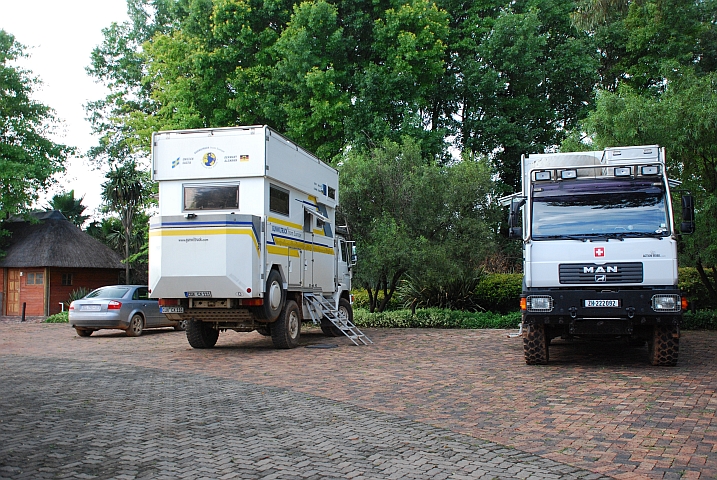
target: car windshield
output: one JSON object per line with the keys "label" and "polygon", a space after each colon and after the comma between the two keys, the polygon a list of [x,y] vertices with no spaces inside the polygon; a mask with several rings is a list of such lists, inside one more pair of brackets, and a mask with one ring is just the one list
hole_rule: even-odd
{"label": "car windshield", "polygon": [[125,294],[129,291],[129,287],[103,287],[92,292],[84,298],[107,299],[123,298]]}
{"label": "car windshield", "polygon": [[607,181],[577,182],[567,187],[563,185],[553,185],[535,190],[532,208],[532,236],[535,240],[568,238],[579,239],[604,236],[621,238],[631,236],[669,236],[669,225],[665,200],[665,190],[659,182]]}

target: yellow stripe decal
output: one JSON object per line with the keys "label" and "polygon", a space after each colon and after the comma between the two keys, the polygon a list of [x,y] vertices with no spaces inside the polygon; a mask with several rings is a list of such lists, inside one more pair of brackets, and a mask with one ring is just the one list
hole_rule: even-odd
{"label": "yellow stripe decal", "polygon": [[300,230],[304,229],[302,225],[291,222],[284,220],[272,217],[268,217],[268,222],[274,223],[285,226],[298,229]]}
{"label": "yellow stripe decal", "polygon": [[150,230],[149,235],[154,236],[168,237],[175,236],[182,237],[208,235],[247,235],[251,237],[258,255],[259,253],[259,245],[251,227],[221,227],[219,228],[208,228],[196,229],[190,228],[168,229],[158,229]]}

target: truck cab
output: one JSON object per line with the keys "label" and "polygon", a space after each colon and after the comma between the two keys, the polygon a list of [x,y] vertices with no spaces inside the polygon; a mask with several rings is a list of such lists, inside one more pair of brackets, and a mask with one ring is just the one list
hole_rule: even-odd
{"label": "truck cab", "polygon": [[[547,364],[550,340],[559,337],[625,337],[636,343],[647,343],[650,362],[656,365],[673,365],[677,362],[679,346],[679,326],[686,304],[678,288],[677,253],[678,232],[674,221],[671,187],[676,184],[667,178],[664,149],[654,145],[607,149],[603,151],[530,155],[522,158],[522,193],[511,196],[509,222],[510,235],[522,239],[524,277],[521,305],[525,360],[529,364]],[[681,226],[682,233],[690,233],[694,227],[691,197],[686,195],[682,198],[688,205],[683,215],[688,219]]]}

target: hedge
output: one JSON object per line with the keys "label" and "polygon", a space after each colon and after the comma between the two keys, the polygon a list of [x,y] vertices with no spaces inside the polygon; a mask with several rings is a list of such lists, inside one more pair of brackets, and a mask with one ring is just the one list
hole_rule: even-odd
{"label": "hedge", "polygon": [[355,308],[354,313],[354,322],[358,327],[371,328],[460,328],[481,329],[485,328],[506,329],[518,328],[521,316],[519,311],[504,315],[488,312],[475,313],[462,311],[433,308],[423,309],[418,309],[414,316],[408,309],[381,312],[373,314],[362,308]]}
{"label": "hedge", "polygon": [[[518,311],[505,314],[499,314],[488,312],[482,312],[476,313],[435,308],[418,309],[414,316],[408,309],[381,312],[370,314],[366,308],[354,308],[354,322],[358,327],[369,328],[457,328],[480,329],[511,329],[519,327],[521,315]],[[693,313],[688,311],[684,314],[681,326],[682,330],[717,330],[717,311],[703,310]]]}
{"label": "hedge", "polygon": [[52,315],[48,317],[44,320],[44,323],[69,323],[68,314],[70,314],[66,311],[64,311],[59,313]]}

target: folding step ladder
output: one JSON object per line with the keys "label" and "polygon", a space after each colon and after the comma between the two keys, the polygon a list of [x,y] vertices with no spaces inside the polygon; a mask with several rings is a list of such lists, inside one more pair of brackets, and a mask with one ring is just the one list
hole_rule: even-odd
{"label": "folding step ladder", "polygon": [[331,302],[319,293],[304,293],[303,296],[306,307],[310,314],[314,324],[320,325],[322,317],[328,320],[356,345],[366,345],[374,343],[354,325],[349,319],[339,315],[338,311]]}

